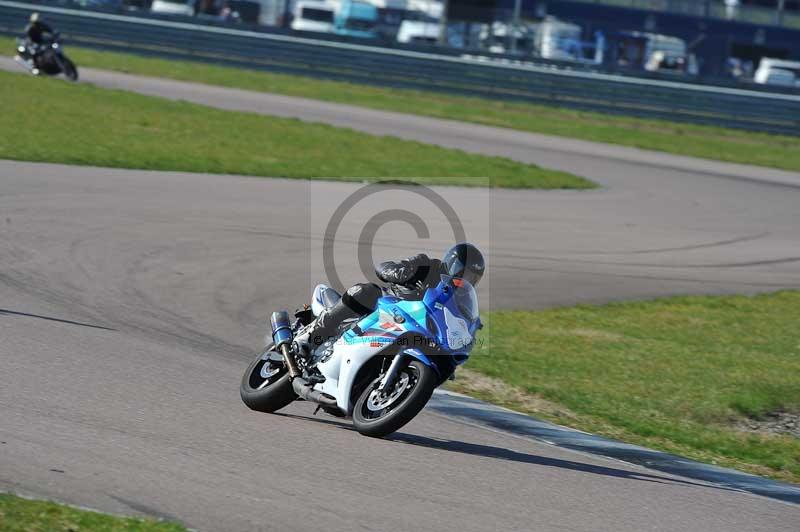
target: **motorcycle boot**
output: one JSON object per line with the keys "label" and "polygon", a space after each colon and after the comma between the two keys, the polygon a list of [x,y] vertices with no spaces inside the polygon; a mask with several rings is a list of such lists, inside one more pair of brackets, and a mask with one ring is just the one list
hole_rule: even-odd
{"label": "motorcycle boot", "polygon": [[377,300],[382,294],[380,287],[370,283],[356,284],[346,291],[338,302],[321,312],[314,323],[295,339],[295,352],[301,356],[307,356],[323,343],[335,340],[340,325],[346,320],[363,316],[371,312],[375,307]]}
{"label": "motorcycle boot", "polygon": [[356,317],[358,314],[346,305],[345,300],[339,300],[335,305],[322,311],[314,322],[305,331],[295,338],[294,344],[295,352],[301,356],[307,357],[322,344],[328,341],[333,341],[338,330],[339,325],[346,320]]}

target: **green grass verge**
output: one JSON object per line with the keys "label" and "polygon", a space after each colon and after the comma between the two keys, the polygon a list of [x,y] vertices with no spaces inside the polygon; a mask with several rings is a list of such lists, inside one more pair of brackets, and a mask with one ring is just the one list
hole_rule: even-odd
{"label": "green grass verge", "polygon": [[[631,118],[538,105],[521,104],[403,89],[391,89],[304,77],[268,73],[189,62],[170,61],[112,52],[101,52],[75,47],[67,50],[79,65],[202,83],[296,96],[392,111],[450,119],[586,140],[604,142],[689,156],[800,171],[800,137],[771,135],[744,131],[663,121]],[[0,51],[13,49],[11,41],[0,39]]]}
{"label": "green grass verge", "polygon": [[146,519],[113,516],[75,508],[51,502],[24,499],[13,495],[0,493],[0,532],[74,532],[81,531],[104,532],[185,532],[186,528],[178,524]]}
{"label": "green grass verge", "polygon": [[452,388],[543,417],[562,424],[702,460],[794,482],[800,482],[800,439],[792,436],[746,432],[736,427],[746,417],[756,418],[780,410],[800,414],[800,292],[781,292],[754,297],[682,297],[643,302],[630,302],[539,311],[498,311],[486,316],[488,341],[477,347],[467,366],[467,378],[453,382]]}
{"label": "green grass verge", "polygon": [[0,72],[0,98],[5,106],[0,118],[0,158],[98,166],[297,178],[317,178],[361,181],[391,178],[409,178],[424,184],[509,187],[520,188],[592,188],[594,184],[576,176],[496,157],[488,157],[390,137],[380,137],[320,124],[310,124],[295,120],[218,110],[198,105],[54,80]]}

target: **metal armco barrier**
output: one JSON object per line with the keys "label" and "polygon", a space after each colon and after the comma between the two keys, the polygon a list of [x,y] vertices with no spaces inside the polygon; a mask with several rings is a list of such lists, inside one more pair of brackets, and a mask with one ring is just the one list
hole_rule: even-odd
{"label": "metal armco barrier", "polygon": [[451,93],[491,99],[527,102],[648,118],[662,119],[790,135],[800,135],[800,95],[775,93],[560,69],[476,56],[445,54],[301,37],[270,30],[251,31],[228,26],[203,25],[139,15],[134,16],[70,9],[0,0],[0,33],[15,35],[20,33],[31,11],[39,11],[63,33],[67,47],[72,44],[164,57],[225,64],[256,69],[385,86]]}

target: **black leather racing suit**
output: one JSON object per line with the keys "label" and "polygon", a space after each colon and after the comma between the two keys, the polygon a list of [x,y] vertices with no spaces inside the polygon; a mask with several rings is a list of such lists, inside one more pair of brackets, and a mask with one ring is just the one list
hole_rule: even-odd
{"label": "black leather racing suit", "polygon": [[[422,295],[426,289],[439,283],[441,274],[445,273],[441,261],[437,259],[432,259],[423,253],[396,262],[392,261],[380,264],[376,270],[376,274],[380,280],[388,283],[388,290],[396,296],[407,299],[413,299]],[[372,306],[374,310],[374,301]]]}
{"label": "black leather racing suit", "polygon": [[47,24],[41,21],[37,21],[28,24],[25,30],[33,56],[33,64],[38,67],[38,62],[37,60],[42,50],[42,45],[46,43],[46,39],[52,39],[55,34],[54,30]]}
{"label": "black leather racing suit", "polygon": [[[423,253],[401,260],[381,263],[376,269],[377,278],[388,284],[387,292],[404,299],[415,299],[421,297],[427,288],[437,285],[440,281],[440,275],[444,272],[442,262],[437,259],[432,259]],[[345,292],[338,303],[320,314],[313,330],[309,335],[309,341],[318,345],[334,335],[342,322],[346,319],[367,315],[375,309],[377,301],[384,292],[378,285],[371,283],[362,283],[353,286]]]}
{"label": "black leather racing suit", "polygon": [[29,23],[25,29],[26,34],[29,40],[36,45],[42,45],[45,41],[45,36],[53,36],[55,32],[49,25],[41,21],[37,21],[35,22]]}

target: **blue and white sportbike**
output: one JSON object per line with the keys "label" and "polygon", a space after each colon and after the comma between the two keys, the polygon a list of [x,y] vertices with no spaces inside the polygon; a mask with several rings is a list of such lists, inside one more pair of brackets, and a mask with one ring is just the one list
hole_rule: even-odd
{"label": "blue and white sportbike", "polygon": [[299,398],[319,404],[317,408],[337,417],[351,417],[355,428],[363,435],[381,437],[394,432],[414,418],[424,407],[435,389],[453,375],[456,368],[467,360],[475,342],[475,334],[481,328],[476,291],[468,281],[443,275],[439,284],[426,290],[420,300],[409,300],[387,295],[379,299],[375,311],[364,317],[346,321],[339,327],[337,336],[307,352],[293,347],[293,339],[311,327],[319,313],[336,303],[341,296],[326,285],[317,285],[310,305],[296,312],[293,322],[286,311],[272,313],[271,322],[271,338],[264,350],[254,359],[243,376],[240,392],[243,401],[252,410],[273,413]]}

